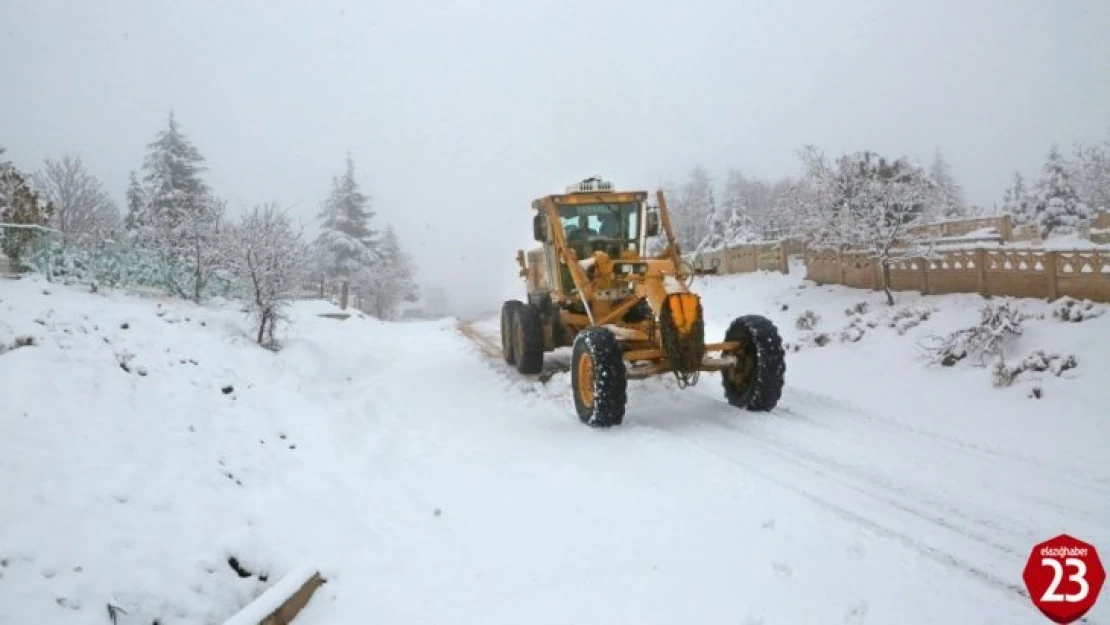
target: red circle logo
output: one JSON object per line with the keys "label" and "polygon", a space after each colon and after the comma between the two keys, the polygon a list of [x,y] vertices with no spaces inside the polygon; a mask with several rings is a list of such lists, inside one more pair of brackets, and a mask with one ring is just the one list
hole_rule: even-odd
{"label": "red circle logo", "polygon": [[1093,608],[1106,577],[1106,573],[1094,546],[1066,534],[1062,534],[1033,547],[1023,573],[1024,582],[1034,605],[1047,617],[1055,623],[1066,624],[1076,621]]}

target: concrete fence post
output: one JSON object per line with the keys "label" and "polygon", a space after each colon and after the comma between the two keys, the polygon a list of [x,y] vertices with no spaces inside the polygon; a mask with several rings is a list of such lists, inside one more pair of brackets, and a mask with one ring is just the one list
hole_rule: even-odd
{"label": "concrete fence post", "polygon": [[1003,242],[1011,242],[1013,236],[1012,232],[1013,228],[1013,223],[1011,215],[1007,214],[1002,216],[1001,220],[1000,235]]}
{"label": "concrete fence post", "polygon": [[976,266],[978,292],[981,296],[985,297],[989,296],[986,277],[986,250],[982,248],[978,248],[974,250],[974,262]]}
{"label": "concrete fence post", "polygon": [[1059,262],[1059,253],[1056,251],[1047,251],[1044,256],[1044,260],[1043,264],[1046,276],[1047,282],[1048,300],[1054,300],[1058,298],[1058,290],[1057,277]]}

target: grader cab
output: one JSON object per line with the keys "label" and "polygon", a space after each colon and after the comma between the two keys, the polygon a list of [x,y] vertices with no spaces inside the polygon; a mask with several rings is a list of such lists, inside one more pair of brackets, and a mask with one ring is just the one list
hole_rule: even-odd
{"label": "grader cab", "polygon": [[[527,299],[505,301],[501,314],[501,337],[504,360],[525,375],[541,373],[545,354],[563,347],[572,347],[570,371],[576,412],[583,423],[597,427],[616,426],[624,420],[628,380],[673,373],[683,387],[696,384],[701,372],[720,372],[728,403],[752,411],[770,411],[778,402],[784,381],[784,352],[778,331],[771,321],[759,315],[738,316],[730,325],[722,342],[706,344],[701,299],[690,290],[695,271],[683,262],[673,234],[663,191],[656,192],[657,206],[649,207],[647,191],[615,191],[609,182],[592,177],[567,188],[564,194],[550,195],[534,200],[533,234],[540,247],[516,255],[527,285]],[[649,255],[647,246],[662,233],[665,242],[660,251]]]}

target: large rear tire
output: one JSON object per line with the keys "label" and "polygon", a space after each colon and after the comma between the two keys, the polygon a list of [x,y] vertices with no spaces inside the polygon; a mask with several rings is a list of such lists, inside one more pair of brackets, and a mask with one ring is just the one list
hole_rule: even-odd
{"label": "large rear tire", "polygon": [[781,396],[785,373],[785,353],[780,336],[773,322],[759,315],[740,316],[733,321],[726,333],[725,342],[740,342],[740,350],[730,353],[738,358],[737,363],[721,372],[726,398],[731,405],[751,411],[770,411],[776,406]]}
{"label": "large rear tire", "polygon": [[592,427],[608,427],[620,425],[623,420],[627,398],[627,376],[620,345],[613,333],[606,328],[592,327],[582,330],[575,338],[572,351],[571,378],[576,411],[581,422]]}
{"label": "large rear tire", "polygon": [[543,326],[538,312],[532,306],[522,305],[514,311],[512,318],[513,332],[512,350],[517,370],[523,374],[536,374],[542,371],[544,355],[544,345]]}
{"label": "large rear tire", "polygon": [[525,306],[523,303],[517,300],[510,300],[503,303],[500,322],[501,338],[502,350],[505,362],[510,365],[516,365],[516,356],[513,347],[514,325],[517,310]]}

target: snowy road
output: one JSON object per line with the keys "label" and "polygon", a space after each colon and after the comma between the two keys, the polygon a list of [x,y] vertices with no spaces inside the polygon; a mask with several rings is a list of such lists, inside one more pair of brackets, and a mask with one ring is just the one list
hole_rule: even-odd
{"label": "snowy road", "polygon": [[[378,564],[331,584],[305,615],[305,623],[328,623],[351,609],[382,622],[528,622],[869,623],[1044,623],[1026,596],[1020,574],[1032,545],[1065,530],[1099,544],[1110,544],[1110,489],[1105,470],[1095,475],[1033,449],[1007,447],[994,438],[955,437],[901,415],[869,411],[838,397],[805,388],[806,371],[791,377],[779,410],[765,416],[739,412],[723,401],[717,376],[704,376],[698,388],[679,391],[665,379],[632,382],[625,426],[594,431],[579,424],[570,405],[567,374],[557,373],[545,383],[523,377],[500,361],[496,320],[485,320],[442,333],[438,342],[410,336],[442,372],[426,392],[410,396],[407,415],[390,422],[386,457],[367,461],[384,469],[384,490],[405,499],[412,515],[381,530],[377,545],[390,555],[367,555]],[[429,374],[417,365],[397,364],[396,384]],[[1102,601],[1085,622],[1110,623]]]}

